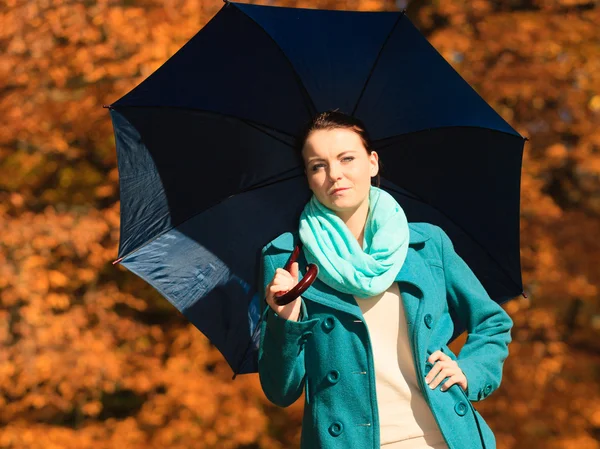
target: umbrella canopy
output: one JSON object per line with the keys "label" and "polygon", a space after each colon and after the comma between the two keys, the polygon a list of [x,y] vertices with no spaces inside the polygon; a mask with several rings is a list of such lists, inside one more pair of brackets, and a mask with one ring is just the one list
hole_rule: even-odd
{"label": "umbrella canopy", "polygon": [[[457,251],[472,268],[492,298],[500,304],[522,292],[519,245],[520,175],[524,138],[496,113],[429,43],[403,12],[355,12],[273,7],[227,2],[211,21],[154,73],[109,107],[115,133],[121,196],[121,233],[117,261],[152,285],[213,342],[236,373],[257,372],[257,333],[262,288],[259,275],[260,249],[280,233],[297,229],[300,213],[311,195],[300,161],[292,148],[298,131],[315,113],[336,108],[362,119],[384,164],[381,185],[397,199],[411,222],[425,221],[439,225],[450,235]],[[465,329],[457,321],[455,336]]]}

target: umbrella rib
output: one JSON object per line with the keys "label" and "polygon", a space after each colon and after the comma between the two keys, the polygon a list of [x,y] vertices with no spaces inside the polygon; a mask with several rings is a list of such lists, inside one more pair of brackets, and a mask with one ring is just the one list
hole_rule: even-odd
{"label": "umbrella rib", "polygon": [[[262,132],[272,138],[290,147],[291,148],[293,148],[293,144],[290,143],[278,137],[271,133],[270,133],[258,126],[253,122],[246,119],[240,118],[239,119],[239,120],[245,123],[249,126],[257,130]],[[291,137],[293,138],[294,136],[284,132],[271,127],[270,128],[275,130],[276,131]]]}
{"label": "umbrella rib", "polygon": [[[302,176],[300,173],[295,175],[286,177],[287,178],[278,178],[273,180],[274,177],[267,178],[260,183],[238,193],[239,194],[245,193],[254,190],[258,188],[263,188],[281,182],[288,181],[288,180]],[[291,172],[298,169],[298,167],[295,167],[280,173],[276,176],[278,176],[282,174]],[[266,183],[270,178],[272,181]]]}
{"label": "umbrella rib", "polygon": [[[412,134],[423,132],[428,132],[434,130],[450,129],[463,128],[473,128],[486,130],[503,134],[514,137],[520,137],[524,142],[529,140],[529,139],[518,134],[511,133],[506,131],[496,129],[483,126],[465,125],[448,125],[431,128],[424,128],[420,129],[392,135],[384,138],[374,140],[373,145],[378,147],[378,149],[382,149],[394,144],[394,142],[385,143],[401,136],[406,136]],[[378,146],[378,144],[382,144],[382,146]]]}
{"label": "umbrella rib", "polygon": [[[445,213],[441,210],[435,206],[426,201],[421,197],[410,192],[414,197],[417,200],[427,205],[436,210],[445,217],[457,227],[463,231],[467,235],[471,238],[473,242],[479,246],[482,251],[495,263],[506,276],[510,280],[520,289],[522,288],[512,277],[505,269],[490,253],[484,246],[461,226]],[[397,190],[392,187],[386,187],[402,195],[407,196],[406,194]]]}
{"label": "umbrella rib", "polygon": [[302,80],[291,61],[287,55],[274,39],[255,19],[248,15],[242,10],[238,8],[242,13],[258,26],[264,33],[273,43],[283,56],[288,63],[303,94],[305,101],[305,106],[310,117],[311,117],[316,113],[317,109]]}
{"label": "umbrella rib", "polygon": [[354,116],[368,84],[371,78],[377,64],[380,59],[382,53],[387,44],[397,25],[400,20],[405,14],[405,10],[403,10],[398,17],[381,47],[378,54],[376,59],[363,86],[360,94],[358,98],[352,111],[351,115]]}

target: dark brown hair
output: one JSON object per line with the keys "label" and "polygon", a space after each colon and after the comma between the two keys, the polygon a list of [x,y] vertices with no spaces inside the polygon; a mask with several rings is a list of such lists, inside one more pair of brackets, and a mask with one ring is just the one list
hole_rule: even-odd
{"label": "dark brown hair", "polygon": [[[297,154],[299,155],[301,163],[303,166],[302,150],[308,137],[312,131],[321,130],[342,129],[349,129],[357,133],[361,139],[363,144],[369,155],[372,153],[373,149],[370,138],[365,126],[362,121],[355,117],[341,112],[338,109],[326,111],[318,114],[312,118],[312,120],[305,125],[297,138],[296,147]],[[372,184],[379,188],[380,182],[381,160],[378,158],[379,168],[377,175],[370,180]]]}

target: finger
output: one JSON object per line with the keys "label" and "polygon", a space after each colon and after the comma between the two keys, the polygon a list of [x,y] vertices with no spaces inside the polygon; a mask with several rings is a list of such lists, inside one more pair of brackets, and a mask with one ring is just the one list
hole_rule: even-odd
{"label": "finger", "polygon": [[453,379],[452,384],[456,383],[462,377],[462,372],[454,366],[450,366],[441,370],[439,377],[439,384],[444,384],[449,379]]}
{"label": "finger", "polygon": [[427,383],[430,389],[435,389],[439,384],[442,377],[441,375],[437,375],[437,376],[432,377],[430,381],[428,382]]}
{"label": "finger", "polygon": [[428,359],[429,363],[433,363],[437,360],[441,360],[448,359],[450,358],[440,350],[437,350],[431,354]]}
{"label": "finger", "polygon": [[283,279],[290,280],[294,280],[292,272],[293,268],[293,265],[292,265],[289,272],[286,270],[282,268],[278,268],[279,277]]}
{"label": "finger", "polygon": [[299,266],[298,262],[294,262],[291,267],[290,269],[290,273],[295,282],[299,281],[298,280]]}
{"label": "finger", "polygon": [[452,385],[459,383],[459,376],[457,375],[452,375],[454,376],[450,376],[445,382],[444,381],[440,389],[441,391],[445,391],[449,389]]}
{"label": "finger", "polygon": [[274,295],[280,292],[284,291],[288,291],[289,289],[287,286],[279,284],[274,284],[269,288],[270,292]]}
{"label": "finger", "polygon": [[285,278],[281,277],[276,278],[273,282],[273,285],[278,287],[279,289],[287,291],[291,289],[296,283],[294,283],[293,278],[288,273],[288,277]]}
{"label": "finger", "polygon": [[453,375],[457,374],[455,369],[453,367],[446,364],[441,364],[445,362],[437,362],[428,374],[426,380],[428,376],[430,380],[428,383],[431,388],[434,389],[447,378]]}
{"label": "finger", "polygon": [[284,275],[287,277],[290,276],[290,272],[282,268],[277,268],[275,274]]}
{"label": "finger", "polygon": [[438,360],[433,366],[425,378],[426,382],[428,383],[430,382],[441,372],[443,368],[447,366],[447,361],[442,360]]}
{"label": "finger", "polygon": [[441,391],[445,392],[449,388],[456,383],[452,378],[450,378],[444,382],[440,388],[440,392]]}
{"label": "finger", "polygon": [[440,373],[429,385],[430,388],[433,389],[437,388],[448,376],[446,374],[445,376],[443,372],[440,372]]}

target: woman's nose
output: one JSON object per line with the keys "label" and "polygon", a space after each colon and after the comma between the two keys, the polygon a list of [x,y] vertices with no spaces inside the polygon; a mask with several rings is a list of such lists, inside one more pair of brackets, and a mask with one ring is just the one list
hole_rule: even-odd
{"label": "woman's nose", "polygon": [[329,169],[329,170],[328,174],[331,181],[334,182],[339,179],[341,178],[341,170],[337,165],[333,164],[332,164]]}

